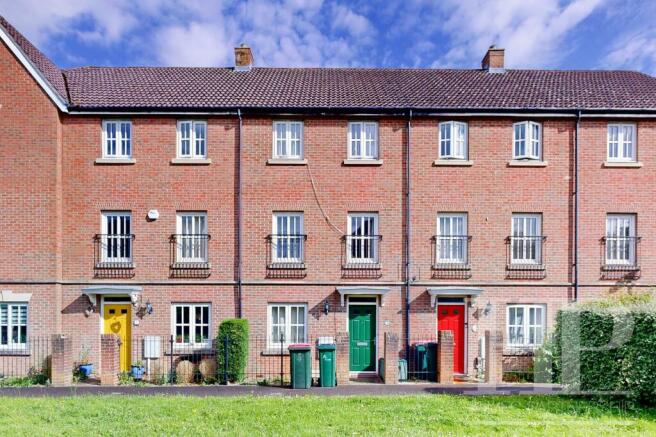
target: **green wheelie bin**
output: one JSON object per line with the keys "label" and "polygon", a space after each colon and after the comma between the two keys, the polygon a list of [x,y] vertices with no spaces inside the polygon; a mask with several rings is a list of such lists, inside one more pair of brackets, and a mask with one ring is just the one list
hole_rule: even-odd
{"label": "green wheelie bin", "polygon": [[336,344],[318,344],[317,348],[319,356],[320,374],[319,382],[321,387],[336,387]]}
{"label": "green wheelie bin", "polygon": [[310,344],[306,344],[293,344],[288,347],[290,355],[291,385],[292,389],[309,389],[311,386],[312,375],[311,364],[311,352],[312,348]]}

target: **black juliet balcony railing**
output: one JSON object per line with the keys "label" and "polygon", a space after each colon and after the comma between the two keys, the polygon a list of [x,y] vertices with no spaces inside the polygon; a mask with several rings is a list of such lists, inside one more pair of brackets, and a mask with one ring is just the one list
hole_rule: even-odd
{"label": "black juliet balcony railing", "polygon": [[606,236],[601,238],[601,266],[602,278],[607,279],[635,279],[639,277],[641,268],[639,263],[640,257],[639,253],[641,237],[634,236],[618,237],[610,237]]}
{"label": "black juliet balcony railing", "polygon": [[547,240],[546,236],[530,235],[532,236],[508,236],[506,239],[507,262],[506,267],[509,278],[520,279],[543,279],[546,275],[546,267],[544,249]]}
{"label": "black juliet balcony railing", "polygon": [[432,243],[432,256],[431,265],[433,272],[433,278],[439,278],[466,279],[471,277],[471,268],[469,259],[471,236],[466,235],[436,236],[431,237]]}
{"label": "black juliet balcony railing", "polygon": [[98,234],[94,236],[94,276],[106,278],[115,278],[130,277],[134,276],[134,271],[133,252],[135,235],[131,234]]}
{"label": "black juliet balcony railing", "polygon": [[209,277],[211,266],[209,259],[209,243],[211,236],[207,234],[173,234],[170,238],[170,257],[171,261],[170,265],[172,277]]}
{"label": "black juliet balcony railing", "polygon": [[342,276],[350,278],[377,278],[381,276],[381,267],[380,254],[382,242],[382,235],[347,235],[342,237],[342,243],[343,247],[342,254]]}
{"label": "black juliet balcony railing", "polygon": [[305,243],[307,239],[307,235],[301,234],[292,235],[286,234],[272,234],[266,237],[267,247],[267,269],[274,270],[303,270],[306,268],[305,261]]}

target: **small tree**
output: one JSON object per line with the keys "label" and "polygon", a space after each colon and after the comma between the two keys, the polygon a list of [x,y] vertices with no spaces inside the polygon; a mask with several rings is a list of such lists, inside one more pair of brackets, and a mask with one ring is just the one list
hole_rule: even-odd
{"label": "small tree", "polygon": [[[217,367],[218,379],[221,383],[234,382],[240,382],[244,380],[248,356],[248,346],[249,328],[248,321],[244,319],[227,319],[222,322],[219,327],[218,335],[216,339],[217,349]],[[226,357],[227,359],[227,373],[226,370]]]}

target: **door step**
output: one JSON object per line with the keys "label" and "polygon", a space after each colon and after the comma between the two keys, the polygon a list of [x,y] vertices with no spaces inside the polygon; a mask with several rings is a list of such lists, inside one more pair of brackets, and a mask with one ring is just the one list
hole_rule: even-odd
{"label": "door step", "polygon": [[364,376],[351,376],[348,381],[352,384],[382,384],[383,382],[379,376],[377,375],[368,375]]}

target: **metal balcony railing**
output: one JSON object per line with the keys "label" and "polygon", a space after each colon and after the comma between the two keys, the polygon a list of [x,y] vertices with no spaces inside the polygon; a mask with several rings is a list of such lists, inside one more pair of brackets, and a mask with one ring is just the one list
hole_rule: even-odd
{"label": "metal balcony railing", "polygon": [[305,269],[305,242],[307,239],[307,235],[301,234],[296,235],[276,234],[267,235],[267,269],[274,269],[289,270],[298,269]]}
{"label": "metal balcony railing", "polygon": [[437,235],[432,237],[432,266],[433,270],[466,270],[470,269],[469,258],[469,248],[472,237],[467,235],[439,236]]}
{"label": "metal balcony railing", "polygon": [[602,270],[607,271],[636,271],[641,269],[638,263],[639,257],[639,244],[641,237],[632,236],[630,237],[602,237]]}
{"label": "metal balcony railing", "polygon": [[382,235],[347,235],[343,237],[344,247],[342,265],[343,269],[380,269],[380,248],[382,240]]}
{"label": "metal balcony railing", "polygon": [[134,267],[133,260],[133,241],[136,235],[130,234],[117,235],[115,234],[97,234],[94,238],[94,267],[97,269],[130,269]]}
{"label": "metal balcony railing", "polygon": [[509,236],[506,238],[507,252],[507,270],[545,270],[544,247],[547,236]]}
{"label": "metal balcony railing", "polygon": [[210,266],[208,254],[208,243],[211,237],[209,234],[173,234],[171,237],[171,268],[176,269],[208,269]]}

